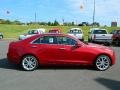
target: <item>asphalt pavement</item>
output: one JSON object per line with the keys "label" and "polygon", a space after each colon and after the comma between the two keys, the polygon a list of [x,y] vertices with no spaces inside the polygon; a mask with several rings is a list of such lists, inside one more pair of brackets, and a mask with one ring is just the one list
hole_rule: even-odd
{"label": "asphalt pavement", "polygon": [[84,67],[74,68],[39,68],[36,70],[31,72],[23,71],[17,66],[9,63],[8,62],[6,58],[6,54],[8,49],[9,42],[11,42],[12,41],[8,41],[0,40],[0,90],[119,90],[120,88],[120,47],[111,47],[115,50],[116,54],[116,60],[117,60],[116,64],[105,71],[97,71],[91,68]]}

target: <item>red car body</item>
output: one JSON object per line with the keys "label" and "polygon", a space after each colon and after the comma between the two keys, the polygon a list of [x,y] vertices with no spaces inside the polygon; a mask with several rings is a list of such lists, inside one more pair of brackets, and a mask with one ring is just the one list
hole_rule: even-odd
{"label": "red car body", "polygon": [[[21,64],[22,60],[23,57],[27,55],[31,55],[37,58],[39,65],[49,65],[53,64],[58,65],[94,65],[94,63],[97,57],[101,55],[106,55],[110,58],[111,62],[111,65],[115,64],[115,54],[113,50],[111,48],[95,44],[86,44],[82,42],[71,36],[63,34],[40,34],[42,35],[38,35],[28,38],[27,39],[15,42],[12,42],[10,43],[7,55],[9,61],[16,64]],[[65,37],[70,38],[76,41],[77,43],[77,45],[73,45],[59,44],[57,43],[53,44],[49,43],[51,44],[42,43],[38,44],[34,43],[33,42],[39,38],[44,37],[46,36],[57,37]],[[50,43],[52,41],[51,39]]]}
{"label": "red car body", "polygon": [[49,33],[61,33],[61,30],[58,28],[54,28],[50,30],[49,29]]}
{"label": "red car body", "polygon": [[114,30],[112,38],[112,44],[115,45],[120,46],[120,30]]}

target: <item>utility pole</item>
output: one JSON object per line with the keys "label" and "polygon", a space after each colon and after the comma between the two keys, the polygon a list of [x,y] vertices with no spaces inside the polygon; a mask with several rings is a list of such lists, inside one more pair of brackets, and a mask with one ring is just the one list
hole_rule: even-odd
{"label": "utility pole", "polygon": [[35,25],[36,23],[36,16],[37,18],[36,11],[34,16],[35,18]]}
{"label": "utility pole", "polygon": [[96,5],[96,1],[94,0],[94,4],[93,11],[93,28],[94,26],[95,21],[95,17]]}

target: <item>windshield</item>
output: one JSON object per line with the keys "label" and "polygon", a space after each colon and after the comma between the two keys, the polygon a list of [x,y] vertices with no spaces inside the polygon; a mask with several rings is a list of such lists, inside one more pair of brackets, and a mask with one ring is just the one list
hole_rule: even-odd
{"label": "windshield", "polygon": [[70,33],[77,33],[82,34],[82,31],[77,29],[73,29],[75,30],[70,30],[69,34]]}
{"label": "windshield", "polygon": [[93,34],[107,34],[106,30],[95,30],[94,29]]}
{"label": "windshield", "polygon": [[38,31],[36,30],[32,30],[28,31],[28,34],[38,34]]}

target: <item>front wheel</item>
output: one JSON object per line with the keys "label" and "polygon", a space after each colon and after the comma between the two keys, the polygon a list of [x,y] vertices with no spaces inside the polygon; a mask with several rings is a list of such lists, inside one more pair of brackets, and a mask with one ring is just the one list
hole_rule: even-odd
{"label": "front wheel", "polygon": [[95,66],[97,70],[103,71],[107,70],[110,66],[111,62],[110,58],[106,55],[100,55],[96,60],[95,62]]}
{"label": "front wheel", "polygon": [[3,39],[3,36],[0,36],[0,39]]}
{"label": "front wheel", "polygon": [[22,68],[27,71],[31,71],[35,70],[38,66],[38,62],[36,58],[37,57],[35,57],[31,55],[26,55],[28,56],[23,57],[21,64]]}

